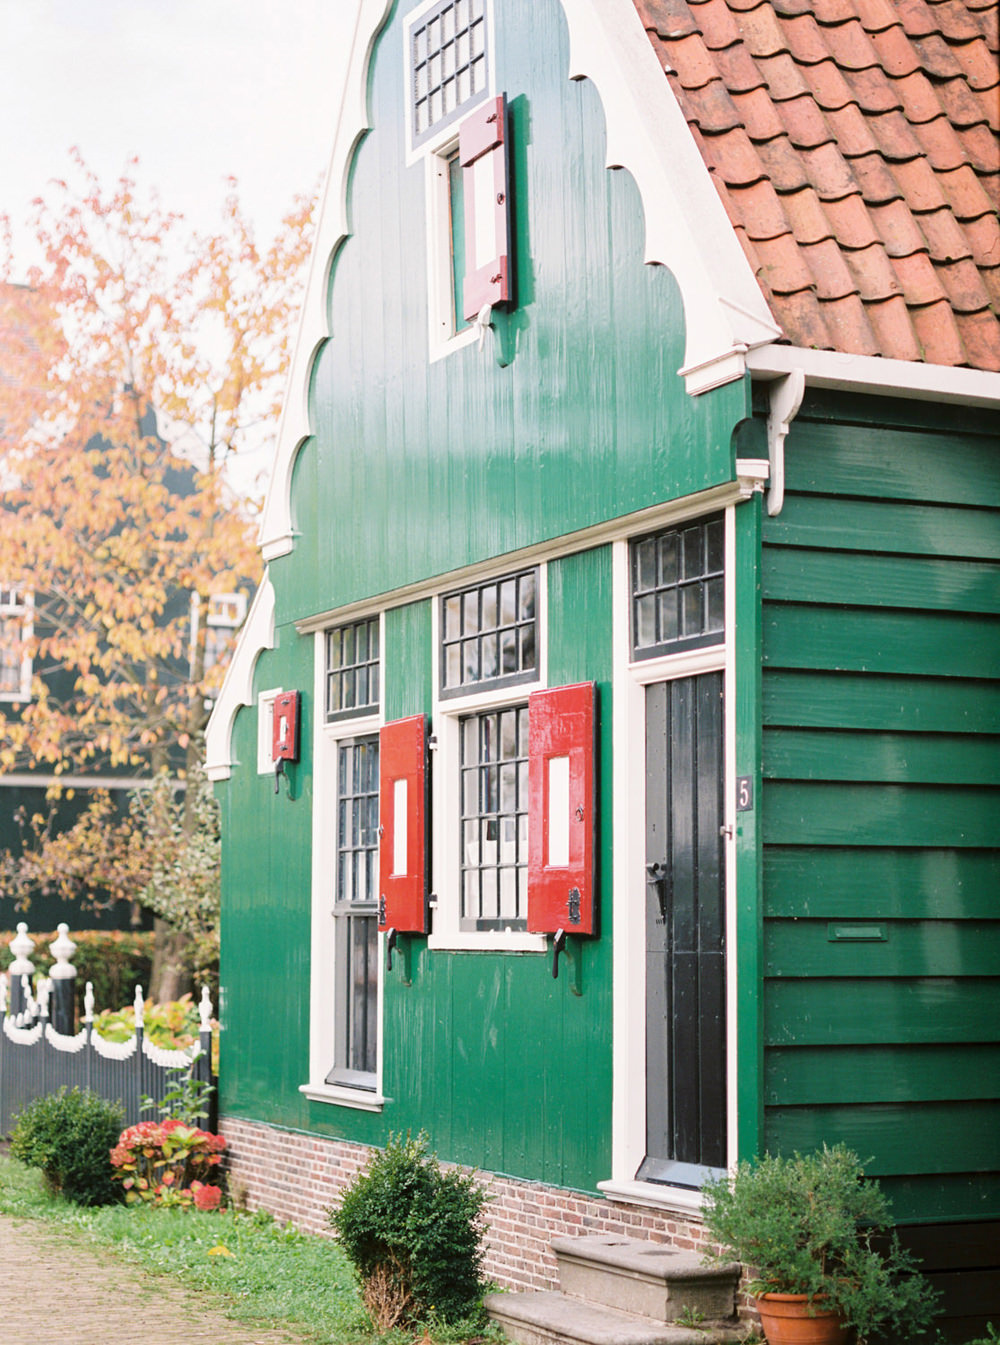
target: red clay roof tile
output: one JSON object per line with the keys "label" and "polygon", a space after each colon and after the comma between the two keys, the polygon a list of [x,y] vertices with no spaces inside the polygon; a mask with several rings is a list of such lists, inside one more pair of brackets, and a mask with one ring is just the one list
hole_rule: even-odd
{"label": "red clay roof tile", "polygon": [[784,132],[784,123],[764,86],[742,93],[733,93],[732,98],[741,115],[745,129],[755,142],[771,139]]}
{"label": "red clay roof tile", "polygon": [[898,294],[887,299],[868,303],[866,310],[880,346],[880,353],[889,358],[908,360],[920,360],[922,352],[914,331],[906,301]]}
{"label": "red clay roof tile", "polygon": [[828,143],[815,148],[799,151],[810,181],[823,201],[836,201],[848,196],[857,194],[859,185],[848,163],[834,144]]}
{"label": "red clay roof tile", "polygon": [[790,140],[797,148],[814,148],[822,144],[834,142],[835,138],[831,128],[811,95],[806,94],[785,103],[782,109],[784,120]]}
{"label": "red clay roof tile", "polygon": [[917,219],[922,233],[927,241],[930,257],[937,262],[947,262],[971,255],[971,248],[966,230],[959,224],[951,210],[945,206],[937,210],[919,215]]}
{"label": "red clay roof tile", "polygon": [[943,265],[938,268],[943,288],[956,312],[966,313],[980,311],[990,307],[990,297],[983,284],[978,267],[971,258]]}
{"label": "red clay roof tile", "polygon": [[823,301],[838,299],[858,291],[858,287],[845,261],[844,256],[837,242],[831,237],[815,244],[805,245],[800,243],[800,250],[813,277],[816,294]]}
{"label": "red clay roof tile", "polygon": [[776,16],[772,5],[762,1],[753,9],[743,13],[738,21],[740,32],[752,56],[756,59],[773,56],[788,50],[788,45],[783,28]]}
{"label": "red clay roof tile", "polygon": [[893,265],[880,242],[859,250],[844,249],[843,256],[860,294],[865,302],[883,300],[902,292],[902,287]]}
{"label": "red clay roof tile", "polygon": [[956,321],[965,353],[965,362],[975,368],[991,371],[1000,371],[1000,339],[995,315],[983,312],[969,314],[956,314]]}
{"label": "red clay roof tile", "polygon": [[901,198],[883,205],[873,205],[869,207],[869,214],[885,246],[887,255],[893,258],[902,257],[927,248],[927,242],[907,204]]}
{"label": "red clay roof tile", "polygon": [[938,26],[927,3],[923,0],[895,0],[895,6],[899,19],[908,35],[912,38],[921,37],[938,32]]}
{"label": "red clay roof tile", "polygon": [[923,305],[935,302],[947,297],[945,289],[938,277],[937,271],[926,252],[918,252],[908,256],[895,258],[894,267],[907,305]]}
{"label": "red clay roof tile", "polygon": [[835,238],[835,232],[832,222],[815,192],[810,186],[781,197],[784,210],[796,239],[803,245],[813,244],[827,238]]}
{"label": "red clay roof tile", "polygon": [[901,26],[896,25],[883,31],[871,34],[871,42],[880,59],[882,67],[886,74],[893,78],[899,78],[921,69],[921,62],[912,44]]}
{"label": "red clay roof tile", "polygon": [[858,19],[854,18],[847,22],[830,27],[827,31],[827,38],[831,52],[840,67],[847,70],[865,70],[879,65],[879,56],[871,40]]}
{"label": "red clay roof tile", "polygon": [[904,115],[900,111],[893,110],[888,112],[871,116],[868,120],[868,124],[884,158],[891,163],[913,159],[922,154],[922,146],[915,137]]}
{"label": "red clay roof tile", "polygon": [[855,7],[862,24],[871,35],[877,33],[901,22],[896,7],[890,0],[855,0]]}
{"label": "red clay roof tile", "polygon": [[717,73],[721,74],[731,94],[749,91],[766,86],[765,77],[742,42],[738,45],[714,52]]}
{"label": "red clay roof tile", "polygon": [[777,102],[783,102],[807,92],[808,87],[804,80],[802,71],[787,52],[775,56],[757,58],[756,63],[759,70],[763,74],[772,97]]}
{"label": "red clay roof tile", "polygon": [[920,308],[910,309],[913,326],[924,352],[924,360],[931,363],[949,366],[961,365],[965,361],[966,355],[953,312],[947,300],[943,299],[936,303]]}
{"label": "red clay roof tile", "polygon": [[794,148],[786,134],[762,143],[757,147],[760,158],[778,193],[793,192],[809,185],[809,179],[806,173],[802,157]]}
{"label": "red clay roof tile", "polygon": [[1000,14],[995,3],[991,3],[987,0],[987,5],[977,12],[970,3],[969,8],[973,18],[991,50],[997,51],[1000,46]]}
{"label": "red clay roof tile", "polygon": [[818,26],[812,14],[804,14],[798,17],[786,19],[782,26],[789,52],[799,64],[810,65],[829,59],[829,49],[823,33]]}
{"label": "red clay roof tile", "polygon": [[994,0],[681,0],[636,0],[637,9],[670,82],[739,241],[784,337],[796,345],[1000,370],[1000,228],[992,201],[1000,187]]}
{"label": "red clay roof tile", "polygon": [[862,197],[856,193],[852,193],[840,200],[825,202],[825,211],[834,229],[834,236],[845,249],[865,249],[880,239],[872,217]]}
{"label": "red clay roof tile", "polygon": [[869,206],[888,203],[893,200],[903,198],[904,194],[895,178],[879,154],[873,153],[852,160],[852,169],[861,189],[864,200]]}
{"label": "red clay roof tile", "polygon": [[911,74],[895,80],[895,88],[901,100],[903,110],[908,120],[913,124],[929,121],[942,114],[942,109],[937,90],[922,71],[916,71]]}
{"label": "red clay roof tile", "polygon": [[880,69],[843,71],[845,80],[859,106],[867,113],[875,113],[889,111],[901,107],[901,101],[893,82],[889,81]]}
{"label": "red clay roof tile", "polygon": [[841,72],[831,59],[804,69],[803,73],[819,105],[826,110],[837,109],[850,105],[856,105],[855,95],[846,82]]}
{"label": "red clay roof tile", "polygon": [[854,294],[824,305],[824,317],[833,337],[835,349],[851,354],[876,355],[881,352],[862,300]]}
{"label": "red clay roof tile", "polygon": [[844,107],[826,112],[826,120],[832,131],[842,153],[849,159],[876,152],[878,147],[871,133],[868,121],[853,102]]}
{"label": "red clay roof tile", "polygon": [[951,49],[937,31],[923,37],[913,37],[912,42],[924,69],[929,75],[943,79],[950,78],[962,73],[962,68],[952,53]]}
{"label": "red clay roof tile", "polygon": [[967,41],[981,36],[981,31],[978,25],[974,22],[965,6],[956,0],[931,0],[933,16],[945,38],[951,42]]}
{"label": "red clay roof tile", "polygon": [[971,88],[978,90],[995,90],[1000,80],[1000,73],[995,56],[981,37],[975,40],[954,45],[951,49],[955,59],[965,73]]}
{"label": "red clay roof tile", "polygon": [[[955,132],[947,118],[943,115],[914,127],[916,137],[932,168],[936,170],[946,170],[955,168],[966,161],[968,156],[963,143]],[[992,136],[987,132],[988,139],[992,142]]]}
{"label": "red clay roof tile", "polygon": [[730,187],[729,194],[737,213],[736,217],[753,240],[765,240],[784,235],[792,234],[793,230],[782,204],[770,181],[763,180],[745,187]]}

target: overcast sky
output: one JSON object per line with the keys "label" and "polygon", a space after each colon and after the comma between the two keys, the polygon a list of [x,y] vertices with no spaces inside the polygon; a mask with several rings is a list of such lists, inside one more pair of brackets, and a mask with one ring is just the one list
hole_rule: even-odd
{"label": "overcast sky", "polygon": [[182,213],[201,229],[214,226],[224,193],[223,179],[230,173],[239,179],[241,198],[262,239],[271,233],[296,192],[310,190],[327,168],[353,0],[0,0],[0,210],[14,222],[18,258],[27,256],[26,218],[32,198],[42,193],[48,180],[69,172],[68,149],[77,146],[106,189],[116,180],[130,154],[140,156],[140,181],[159,190],[163,206]]}

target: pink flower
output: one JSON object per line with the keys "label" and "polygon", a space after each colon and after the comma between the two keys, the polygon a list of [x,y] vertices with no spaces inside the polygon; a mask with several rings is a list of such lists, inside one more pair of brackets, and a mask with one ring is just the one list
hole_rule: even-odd
{"label": "pink flower", "polygon": [[219,1206],[222,1196],[221,1190],[218,1186],[198,1184],[197,1189],[193,1183],[191,1188],[194,1192],[194,1202],[196,1209],[204,1211],[215,1210]]}

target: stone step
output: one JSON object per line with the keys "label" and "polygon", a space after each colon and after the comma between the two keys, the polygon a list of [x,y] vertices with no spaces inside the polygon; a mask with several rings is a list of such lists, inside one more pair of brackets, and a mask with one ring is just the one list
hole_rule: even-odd
{"label": "stone step", "polygon": [[689,1312],[709,1320],[725,1320],[735,1314],[735,1296],[741,1269],[736,1263],[705,1267],[697,1254],[644,1240],[612,1235],[591,1235],[580,1237],[557,1237],[551,1243],[558,1265],[560,1289],[569,1296],[668,1323]]}
{"label": "stone step", "polygon": [[488,1294],[484,1301],[489,1317],[502,1326],[509,1339],[520,1345],[737,1345],[745,1336],[745,1330],[734,1324],[716,1324],[707,1321],[697,1326],[686,1326],[662,1321],[592,1303],[557,1291]]}

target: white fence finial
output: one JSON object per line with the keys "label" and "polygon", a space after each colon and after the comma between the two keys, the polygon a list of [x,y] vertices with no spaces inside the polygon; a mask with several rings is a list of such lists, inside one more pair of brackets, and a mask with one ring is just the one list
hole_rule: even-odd
{"label": "white fence finial", "polygon": [[144,1025],[144,1000],[141,986],[137,985],[135,990],[134,1003],[135,1029],[141,1029]]}
{"label": "white fence finial", "polygon": [[85,985],[84,1002],[84,1021],[90,1023],[93,1021],[95,999],[92,981],[87,981]]}
{"label": "white fence finial", "polygon": [[75,978],[76,970],[69,960],[78,947],[68,936],[68,924],[60,923],[57,928],[57,937],[50,945],[50,950],[56,961],[50,972],[51,979],[60,980]]}
{"label": "white fence finial", "polygon": [[210,1031],[212,1026],[211,1022],[213,1006],[209,994],[209,989],[207,985],[203,985],[201,998],[198,1006],[200,1018],[200,1032],[206,1032]]}

